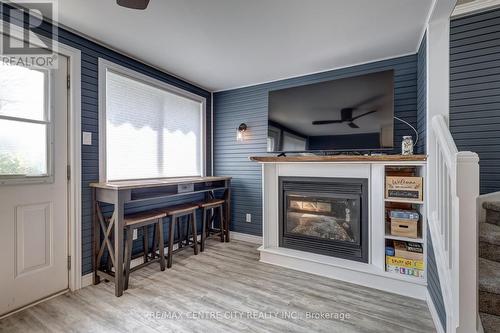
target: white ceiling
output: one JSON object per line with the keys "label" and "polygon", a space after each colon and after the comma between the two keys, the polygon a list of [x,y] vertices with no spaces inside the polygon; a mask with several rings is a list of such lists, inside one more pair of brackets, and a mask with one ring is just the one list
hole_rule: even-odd
{"label": "white ceiling", "polygon": [[213,91],[223,90],[297,76],[415,52],[421,37],[432,0],[217,0],[152,0],[147,10],[141,11],[130,10],[117,6],[115,0],[59,0],[59,21],[63,24],[156,67]]}

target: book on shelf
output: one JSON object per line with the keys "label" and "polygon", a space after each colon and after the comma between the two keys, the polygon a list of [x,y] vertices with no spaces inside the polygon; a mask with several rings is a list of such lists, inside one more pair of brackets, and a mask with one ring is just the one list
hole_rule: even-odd
{"label": "book on shelf", "polygon": [[395,251],[395,256],[406,259],[415,260],[423,260],[423,248],[422,244],[414,242],[398,241],[394,241],[393,243]]}
{"label": "book on shelf", "polygon": [[391,219],[406,220],[417,221],[420,219],[420,215],[417,211],[401,210],[391,210],[389,215]]}
{"label": "book on shelf", "polygon": [[386,256],[386,265],[390,266],[397,267],[412,269],[423,270],[424,268],[424,264],[423,260],[414,260],[408,259],[392,256]]}
{"label": "book on shelf", "polygon": [[424,271],[422,270],[411,268],[406,268],[397,266],[387,265],[386,266],[386,271],[391,273],[395,273],[403,275],[416,277],[421,278],[425,277],[424,276]]}

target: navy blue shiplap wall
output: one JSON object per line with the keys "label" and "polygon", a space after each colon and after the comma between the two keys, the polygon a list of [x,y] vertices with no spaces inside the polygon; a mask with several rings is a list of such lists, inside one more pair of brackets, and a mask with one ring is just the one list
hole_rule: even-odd
{"label": "navy blue shiplap wall", "polygon": [[416,152],[420,154],[426,154],[426,127],[427,98],[427,77],[426,73],[427,69],[426,56],[427,56],[426,43],[426,35],[424,35],[417,53],[417,60],[418,64],[417,73],[417,129],[419,136],[419,140],[416,146]]}
{"label": "navy blue shiplap wall", "polygon": [[446,331],[446,311],[443,299],[438,270],[434,252],[432,240],[429,228],[427,228],[427,252],[428,250],[427,259],[427,279],[428,283],[427,288],[437,313],[440,321],[445,331]]}
{"label": "navy blue shiplap wall", "polygon": [[473,151],[479,154],[480,160],[480,168],[481,194],[500,191],[500,27],[500,8],[490,11],[452,20],[450,30],[450,129],[459,150]]}
{"label": "navy blue shiplap wall", "polygon": [[[91,132],[93,137],[93,141],[91,146],[82,145],[82,274],[92,272],[92,238],[91,234],[92,226],[91,191],[89,187],[89,183],[98,181],[99,177],[98,132],[98,58],[103,58],[169,84],[206,98],[207,102],[207,141],[207,173],[211,171],[211,153],[210,149],[211,135],[211,93],[198,87],[127,57],[63,29],[58,29],[58,36],[59,42],[81,50],[81,58],[82,62],[81,69],[82,76],[81,80],[82,110],[82,131]],[[143,210],[152,207],[156,207],[168,204],[164,201],[159,200],[148,203],[148,206],[140,205],[126,206],[127,212]],[[33,30],[41,35],[51,38],[51,25],[45,22],[42,26]],[[3,20],[7,20],[8,6],[2,3]],[[185,200],[190,200],[194,198],[181,198],[167,202],[171,204]],[[134,247],[140,247],[140,244],[135,244]]]}
{"label": "navy blue shiplap wall", "polygon": [[[266,155],[266,150],[268,111],[268,92],[272,90],[291,87],[346,77],[393,69],[395,76],[395,115],[407,121],[417,128],[417,54],[325,72],[243,88],[214,93],[214,174],[219,175],[228,175],[233,177],[233,189],[232,230],[257,235],[262,235],[262,201],[261,168],[258,163],[249,161],[248,157],[254,155]],[[403,135],[413,135],[412,130],[400,122],[395,122],[395,151],[400,152],[400,143]],[[240,143],[236,142],[236,129],[240,123],[246,123],[249,127],[245,142]],[[244,216],[248,213],[252,214],[252,223],[246,223]]]}

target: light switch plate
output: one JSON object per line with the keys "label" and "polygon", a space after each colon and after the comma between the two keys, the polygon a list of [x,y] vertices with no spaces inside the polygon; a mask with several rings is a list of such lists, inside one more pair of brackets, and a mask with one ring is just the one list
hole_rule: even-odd
{"label": "light switch plate", "polygon": [[133,240],[136,240],[138,237],[138,231],[137,229],[133,229]]}
{"label": "light switch plate", "polygon": [[251,214],[248,214],[247,212],[246,217],[246,221],[247,223],[251,223]]}
{"label": "light switch plate", "polygon": [[92,133],[90,132],[81,132],[83,133],[82,144],[85,145],[92,145]]}

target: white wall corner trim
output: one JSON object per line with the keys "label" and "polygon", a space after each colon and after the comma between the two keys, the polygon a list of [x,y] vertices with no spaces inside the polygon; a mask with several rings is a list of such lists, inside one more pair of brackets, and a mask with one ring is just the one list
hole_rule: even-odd
{"label": "white wall corner trim", "polygon": [[70,150],[69,154],[71,171],[69,208],[70,220],[70,250],[71,260],[70,281],[69,286],[72,291],[81,289],[82,249],[81,222],[82,211],[81,204],[81,194],[82,190],[81,186],[81,176],[82,172],[81,167],[81,102],[81,51],[63,44],[59,44],[59,51],[69,57],[70,61],[69,69],[70,81],[70,89],[69,98],[70,110],[69,119],[70,123],[69,136],[69,142]]}
{"label": "white wall corner trim", "polygon": [[452,14],[452,18],[456,18],[458,17],[470,15],[484,11],[490,10],[500,6],[500,0],[478,0],[470,2],[460,5],[456,6]]}
{"label": "white wall corner trim", "polygon": [[[69,270],[69,289],[73,291],[81,288],[82,247],[81,232],[81,218],[82,214],[81,205],[81,51],[53,39],[52,44],[58,53],[69,58],[68,73],[70,79],[70,83],[68,103],[68,163],[71,169],[68,193],[68,217],[69,223],[68,228],[69,232],[68,239],[68,254],[71,258],[71,267]],[[35,34],[30,31],[30,43],[43,47],[49,45],[48,38]],[[10,35],[23,40],[24,36],[25,30],[20,27],[14,25],[10,25]],[[3,21],[0,19],[0,34],[2,31]]]}
{"label": "white wall corner trim", "polygon": [[437,333],[445,333],[444,329],[439,318],[437,311],[431,297],[427,289],[426,294],[426,301],[434,323]]}
{"label": "white wall corner trim", "polygon": [[231,232],[231,238],[234,240],[243,241],[260,245],[262,245],[262,238],[263,237],[254,235],[243,233],[235,232]]}

